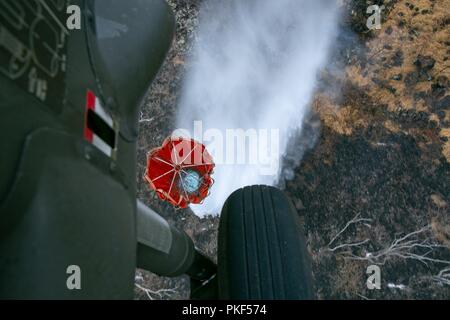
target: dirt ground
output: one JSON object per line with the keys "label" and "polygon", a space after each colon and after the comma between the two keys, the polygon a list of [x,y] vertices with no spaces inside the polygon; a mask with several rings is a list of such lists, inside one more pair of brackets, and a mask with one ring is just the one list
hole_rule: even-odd
{"label": "dirt ground", "polygon": [[[340,25],[341,31],[329,63],[322,73],[303,132],[293,144],[294,149],[310,143],[312,134],[317,135],[314,147],[307,151],[291,179],[281,181],[280,185],[291,198],[303,222],[311,256],[318,298],[323,299],[450,299],[450,287],[448,275],[450,256],[450,102],[449,89],[450,67],[450,0],[368,1],[348,0],[343,2],[345,17]],[[181,86],[195,37],[199,0],[169,0],[176,15],[176,36],[167,60],[145,99],[141,120],[138,159],[138,197],[192,237],[201,251],[215,260],[218,217],[197,218],[190,210],[176,210],[159,200],[142,179],[147,151],[161,144],[174,128],[174,119]],[[136,270],[136,299],[184,299],[189,297],[189,283],[186,277],[171,279],[157,276],[142,270]],[[384,5],[382,29],[369,31],[365,28],[367,6],[373,3]],[[380,290],[368,290],[366,284],[366,267],[372,264],[380,265],[382,282]]]}

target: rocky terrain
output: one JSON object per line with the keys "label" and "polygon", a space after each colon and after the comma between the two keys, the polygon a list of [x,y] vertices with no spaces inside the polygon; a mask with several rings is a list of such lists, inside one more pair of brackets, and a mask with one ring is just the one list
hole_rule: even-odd
{"label": "rocky terrain", "polygon": [[[305,153],[302,163],[289,178],[281,181],[280,185],[293,201],[303,222],[312,259],[318,299],[450,299],[450,221],[449,211],[450,189],[450,100],[449,89],[450,67],[450,0],[369,1],[347,0],[342,2],[344,14],[337,43],[327,66],[322,72],[303,132],[293,144],[293,149],[309,146],[314,136],[315,146]],[[142,179],[147,151],[161,144],[173,129],[178,97],[195,37],[200,0],[169,0],[176,15],[176,36],[171,50],[144,103],[141,117],[137,180],[140,199],[161,213],[171,223],[186,231],[204,253],[215,259],[218,217],[197,218],[190,210],[176,210],[159,200]],[[189,297],[189,283],[186,277],[167,279],[138,269],[136,276],[136,299],[181,299]],[[381,30],[368,30],[366,26],[366,8],[371,4],[385,5]],[[380,265],[382,279],[381,290],[368,290],[366,284],[366,267],[372,264]]]}

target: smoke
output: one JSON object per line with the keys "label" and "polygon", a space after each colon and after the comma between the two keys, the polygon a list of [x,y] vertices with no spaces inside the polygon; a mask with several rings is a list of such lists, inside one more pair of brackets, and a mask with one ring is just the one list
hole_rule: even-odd
{"label": "smoke", "polygon": [[[289,142],[301,133],[304,117],[308,114],[310,100],[315,88],[317,74],[325,64],[337,29],[338,15],[338,6],[335,0],[222,0],[205,2],[200,11],[200,24],[192,60],[185,80],[177,117],[177,127],[193,132],[192,137],[206,144],[216,163],[214,178],[215,182],[210,195],[203,204],[191,206],[195,213],[201,216],[205,214],[217,214],[228,196],[235,190],[246,185],[259,184],[276,185],[280,177],[282,160],[289,150],[301,147]],[[193,127],[195,121],[202,121],[197,123],[195,131]],[[299,159],[293,164],[298,165]]]}

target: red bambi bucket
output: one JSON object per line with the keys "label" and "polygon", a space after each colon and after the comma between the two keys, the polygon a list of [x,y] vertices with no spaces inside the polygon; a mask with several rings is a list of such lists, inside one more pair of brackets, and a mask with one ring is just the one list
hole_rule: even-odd
{"label": "red bambi bucket", "polygon": [[160,198],[169,202],[174,206],[178,208],[185,208],[190,204],[199,204],[208,196],[209,190],[213,183],[211,176],[215,165],[214,164],[211,156],[204,145],[190,138],[174,138],[170,137],[165,139],[161,147],[155,148],[148,153],[147,162],[147,169],[144,177],[154,191],[155,190]]}

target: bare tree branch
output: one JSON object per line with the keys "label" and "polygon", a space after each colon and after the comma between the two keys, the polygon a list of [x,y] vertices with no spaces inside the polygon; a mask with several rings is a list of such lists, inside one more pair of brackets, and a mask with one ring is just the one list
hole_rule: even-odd
{"label": "bare tree branch", "polygon": [[358,213],[358,214],[346,223],[346,225],[332,238],[328,244],[328,251],[334,252],[335,251],[343,248],[347,248],[359,246],[368,242],[369,240],[370,239],[365,239],[365,240],[353,243],[346,243],[338,245],[332,248],[330,248],[331,244],[332,244],[336,241],[338,237],[344,233],[350,226],[359,223],[363,223],[366,227],[371,227],[370,222],[372,222],[372,219],[366,218],[360,218],[360,213]]}
{"label": "bare tree branch", "polygon": [[329,251],[333,252],[339,249],[346,248],[361,246],[361,245],[366,243],[370,240],[369,239],[365,239],[365,240],[359,242],[353,243],[348,243],[337,245],[336,247],[332,248],[328,248],[328,252]]}
{"label": "bare tree branch", "polygon": [[176,289],[166,289],[152,290],[136,283],[134,284],[137,288],[145,293],[149,299],[149,300],[153,300],[158,299],[160,300],[164,298],[169,298],[173,295],[176,294]]}
{"label": "bare tree branch", "polygon": [[432,280],[433,280],[439,284],[443,285],[447,285],[450,286],[450,267],[448,267],[446,268],[441,270],[437,275],[433,276],[432,275]]}
{"label": "bare tree branch", "polygon": [[143,112],[141,110],[140,112],[139,123],[150,122],[152,122],[154,119],[154,117],[150,118],[144,118]]}
{"label": "bare tree branch", "polygon": [[[430,224],[418,230],[410,233],[409,233],[400,238],[394,240],[387,248],[371,253],[369,252],[363,257],[355,255],[349,251],[345,252],[344,255],[348,258],[354,260],[360,260],[369,261],[370,263],[383,265],[390,258],[398,257],[399,258],[416,260],[427,265],[429,262],[434,263],[450,264],[450,261],[430,257],[430,254],[439,248],[446,248],[446,246],[440,244],[433,240],[429,235],[424,240],[420,241],[420,236],[423,236],[432,229]],[[424,252],[418,252],[418,249],[427,250]]]}

